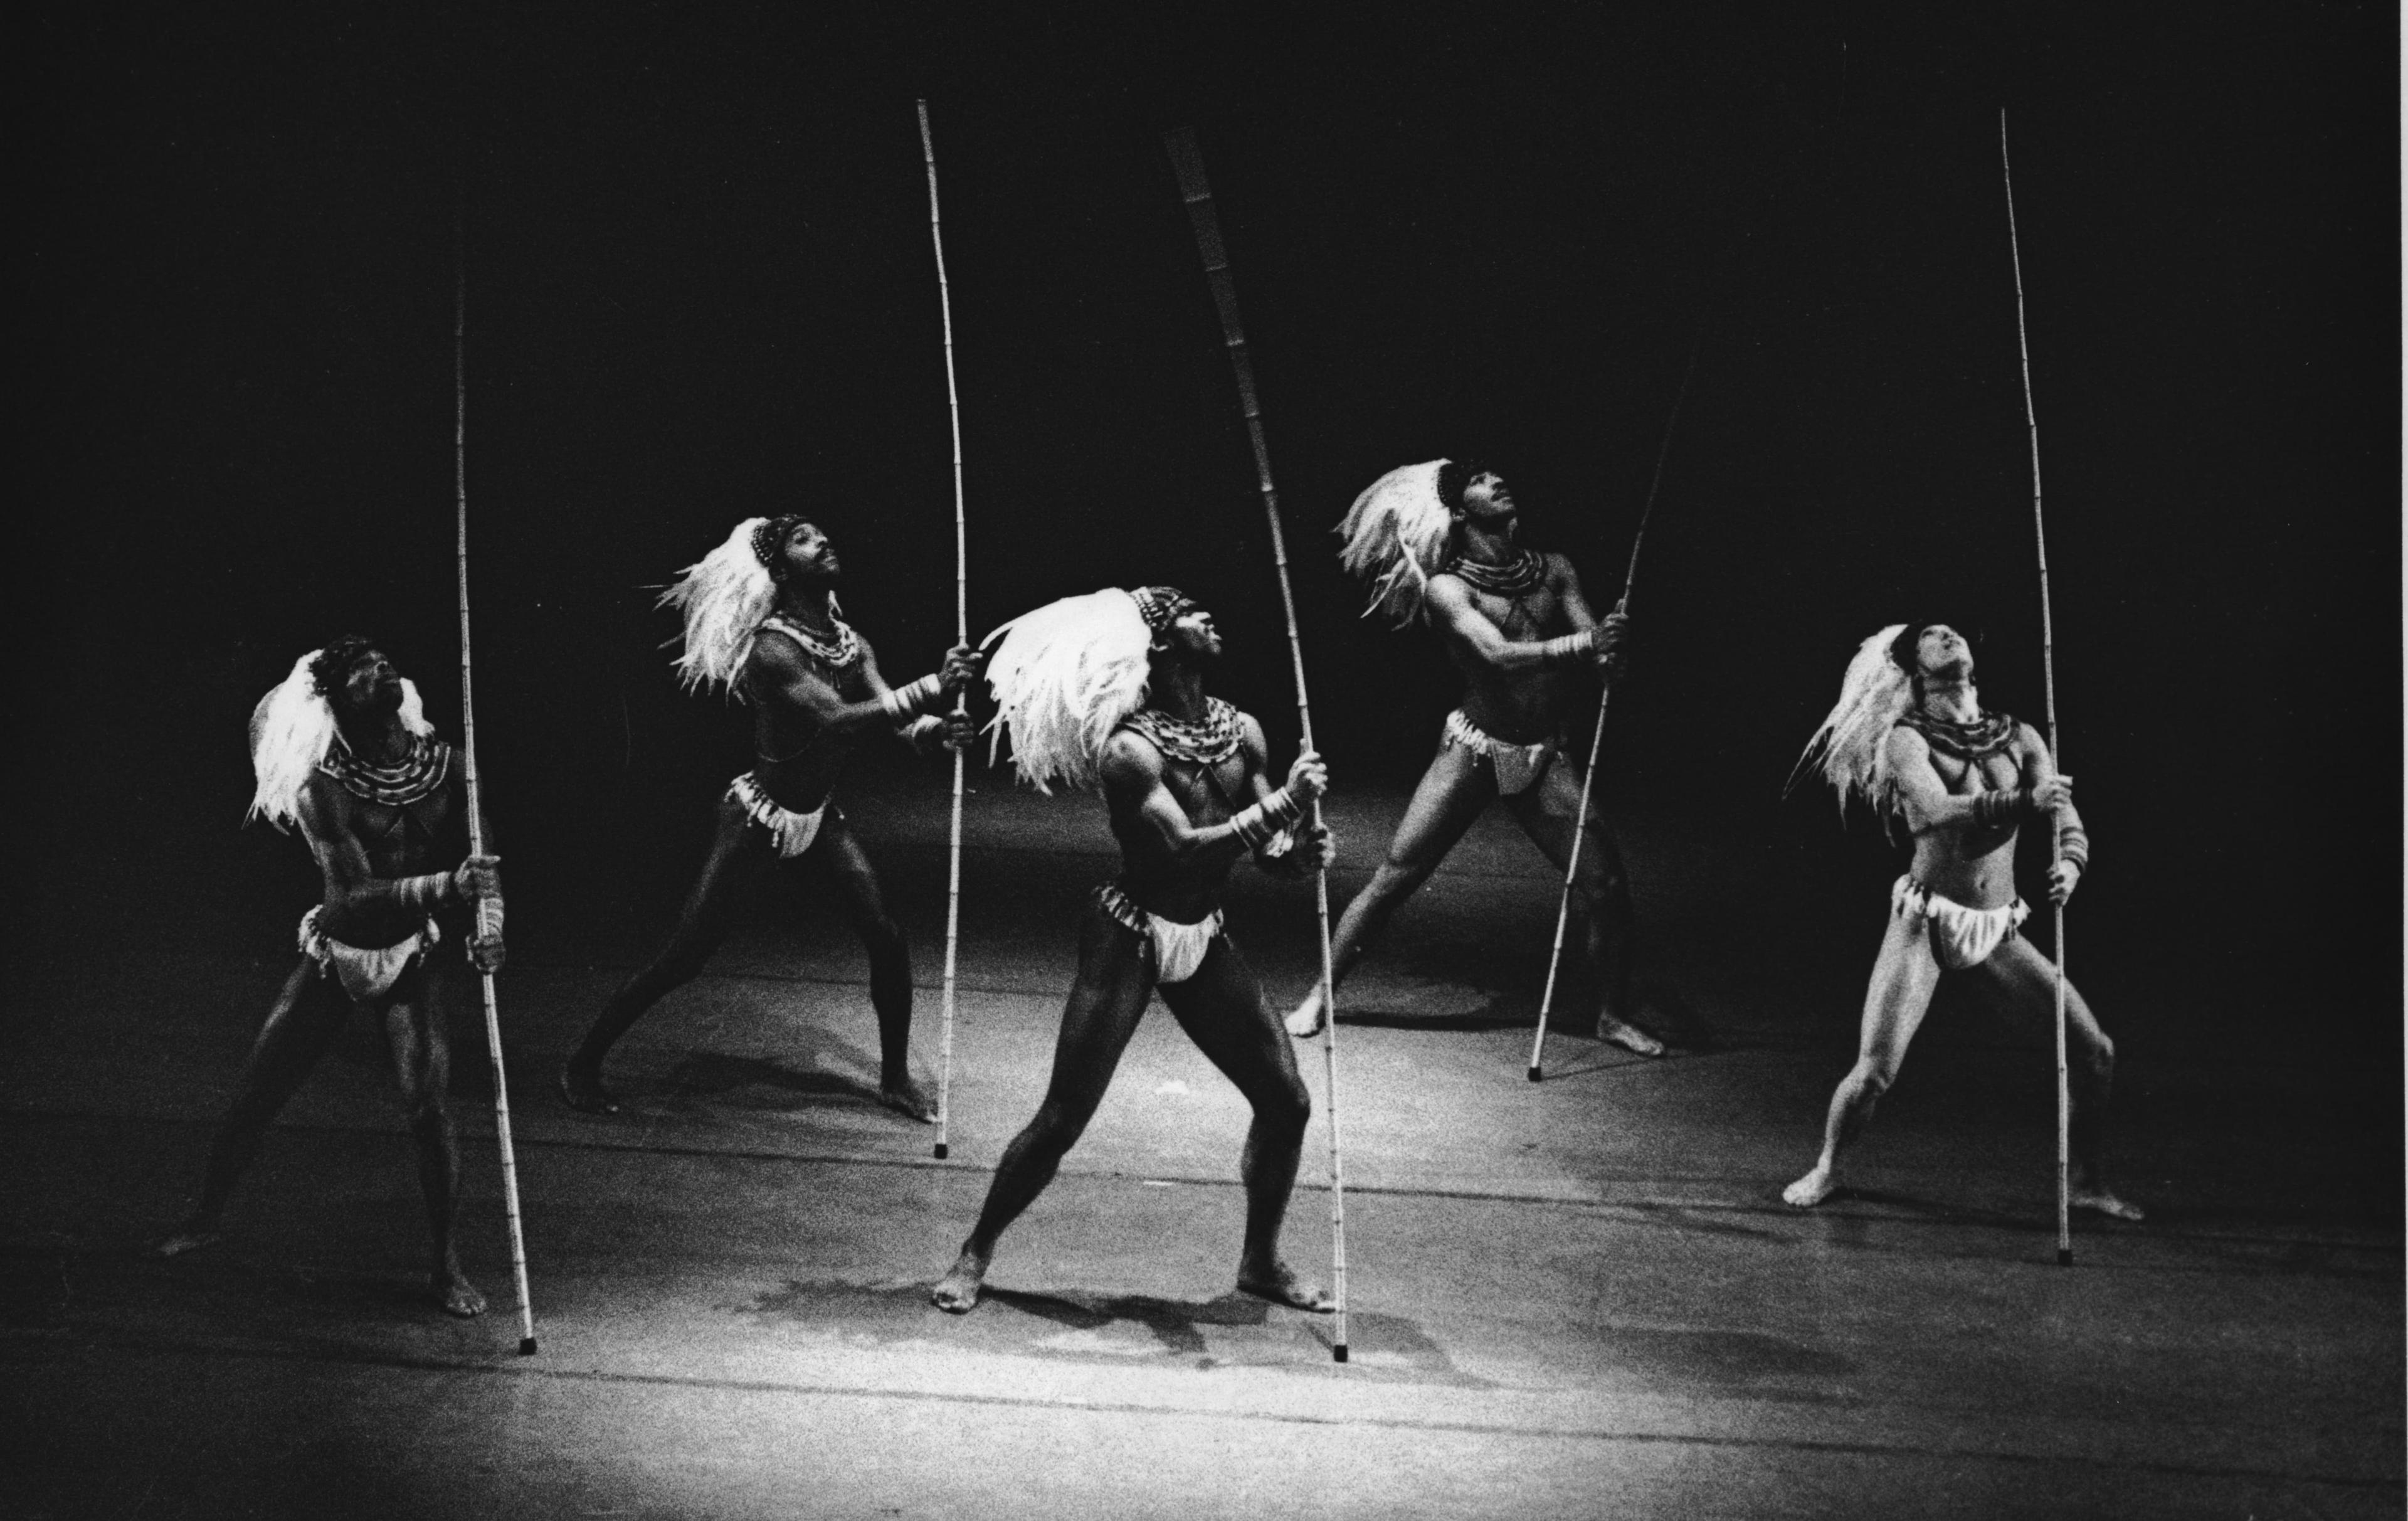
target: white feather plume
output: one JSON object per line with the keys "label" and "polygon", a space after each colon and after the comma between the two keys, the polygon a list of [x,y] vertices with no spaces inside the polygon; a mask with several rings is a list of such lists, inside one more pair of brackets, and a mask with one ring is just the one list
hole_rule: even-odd
{"label": "white feather plume", "polygon": [[1851,800],[1862,801],[1878,816],[1885,816],[1897,806],[1888,756],[1888,736],[1914,703],[1913,679],[1891,659],[1890,649],[1907,625],[1890,624],[1865,639],[1847,667],[1840,698],[1814,734],[1791,775],[1790,787],[1809,770],[1817,770],[1835,790],[1843,817]]}
{"label": "white feather plume", "polygon": [[[317,691],[311,667],[322,651],[310,651],[298,659],[285,680],[264,696],[255,706],[249,726],[256,789],[245,820],[263,816],[281,831],[296,819],[301,794],[340,736],[331,703]],[[414,683],[404,677],[398,716],[405,728],[416,735],[432,735],[433,727],[424,715],[423,699]]]}
{"label": "white feather plume", "polygon": [[1001,640],[987,666],[987,679],[997,705],[991,754],[1009,737],[1019,779],[1048,794],[1055,781],[1081,790],[1098,785],[1103,747],[1122,721],[1143,705],[1148,694],[1150,631],[1132,595],[1118,588],[1061,599],[1013,619],[988,635],[981,647]]}
{"label": "white feather plume", "polygon": [[1357,496],[1337,530],[1342,538],[1341,563],[1348,572],[1372,584],[1372,597],[1365,615],[1383,610],[1400,627],[1422,617],[1427,581],[1442,567],[1450,546],[1453,518],[1438,491],[1439,472],[1450,462],[1440,459],[1399,467],[1387,472]]}
{"label": "white feather plume", "polygon": [[684,622],[681,652],[673,664],[686,688],[712,685],[729,688],[741,696],[736,679],[742,670],[761,624],[775,610],[779,587],[752,548],[752,534],[766,520],[756,516],[738,523],[722,544],[681,573],[680,579],[662,593],[656,606],[678,609]]}

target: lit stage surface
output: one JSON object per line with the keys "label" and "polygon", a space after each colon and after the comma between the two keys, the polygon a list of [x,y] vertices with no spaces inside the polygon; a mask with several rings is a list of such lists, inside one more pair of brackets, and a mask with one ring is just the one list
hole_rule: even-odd
{"label": "lit stage surface", "polygon": [[[530,911],[501,984],[540,1354],[519,1358],[474,1011],[456,1047],[467,1267],[494,1302],[482,1321],[449,1322],[423,1303],[423,1212],[380,1038],[358,1023],[286,1112],[212,1250],[163,1264],[138,1249],[176,1218],[238,1061],[284,969],[286,914],[258,903],[206,905],[154,954],[16,944],[1,1117],[10,1158],[5,1387],[21,1515],[2396,1515],[2401,1499],[2400,1230],[2366,1189],[2347,1086],[2255,1073],[2194,1061],[2172,1014],[2132,1009],[2142,983],[2100,969],[2094,995],[2124,1044],[2116,1178],[2153,1212],[2145,1227],[2078,1220],[2073,1270],[2054,1263],[2050,1060],[2043,1028],[1942,998],[1837,1200],[1808,1214],[1777,1196],[1812,1155],[1830,1083],[1844,1067],[1880,902],[1867,900],[1860,940],[1821,952],[1727,933],[1734,882],[1774,901],[1813,889],[1817,868],[1774,847],[1680,836],[1617,815],[1645,933],[1644,1014],[1677,1048],[1655,1062],[1574,1036],[1553,1040],[1543,1084],[1523,1076],[1558,878],[1492,810],[1342,995],[1340,1100],[1348,1167],[1352,1363],[1330,1362],[1329,1322],[1235,1294],[1244,1105],[1155,1004],[1063,1176],[1005,1239],[982,1308],[958,1319],[928,1305],[1007,1141],[1039,1099],[1074,951],[1070,912],[1113,859],[1093,800],[1038,797],[986,778],[970,799],[952,1153],[872,1102],[878,1052],[858,946],[824,903],[765,893],[710,970],[641,1022],[612,1060],[622,1115],[573,1114],[551,1092],[556,1062],[639,951],[685,860],[576,931]],[[942,779],[928,772],[845,794],[916,942],[919,1065],[933,1068],[944,862]],[[1312,957],[1308,893],[1240,872],[1231,923],[1278,999],[1302,992]],[[1317,1110],[1284,1244],[1299,1269],[1328,1268],[1320,1057],[1303,1052]],[[1395,793],[1337,800],[1350,894],[1403,803]]]}

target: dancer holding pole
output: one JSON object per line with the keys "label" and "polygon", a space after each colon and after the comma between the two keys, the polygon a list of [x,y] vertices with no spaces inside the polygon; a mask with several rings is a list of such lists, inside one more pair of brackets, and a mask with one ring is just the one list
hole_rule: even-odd
{"label": "dancer holding pole", "polygon": [[[1256,468],[1258,486],[1268,522],[1291,655],[1303,752],[1314,752],[1310,707],[1283,533],[1250,359],[1213,199],[1192,127],[1168,134],[1166,144],[1198,246],[1208,281],[1223,328]],[[1343,1176],[1339,1112],[1335,1021],[1326,1028],[1324,1044],[1329,1142],[1335,1314],[1332,1356],[1343,1363],[1348,1356]],[[1325,1008],[1333,1002],[1335,982],[1326,865],[1316,875],[1315,892],[1321,974],[1318,989]],[[1321,833],[1323,824],[1317,796],[1310,805],[1310,828]]]}
{"label": "dancer holding pole", "polygon": [[[350,635],[303,655],[251,712],[250,735],[256,786],[250,812],[284,831],[297,825],[322,871],[322,900],[301,919],[300,953],[253,1046],[208,1153],[201,1193],[190,1216],[154,1250],[168,1257],[220,1241],[223,1211],[280,1111],[331,1047],[351,1008],[364,1009],[384,1027],[414,1145],[434,1246],[430,1292],[444,1313],[468,1318],[483,1313],[487,1301],[460,1268],[453,1229],[458,1183],[457,1145],[449,1107],[448,1007],[454,995],[454,961],[436,953],[448,933],[465,939],[468,961],[481,972],[495,1072],[497,1116],[524,1354],[535,1351],[491,977],[506,958],[499,864],[466,759],[435,736],[417,691],[372,639]],[[461,500],[464,696],[466,663],[464,484]],[[455,447],[465,447],[465,389],[455,382]],[[464,323],[455,320],[455,364],[462,351]]]}
{"label": "dancer holding pole", "polygon": [[1035,1115],[1006,1147],[974,1227],[931,1297],[939,1308],[960,1314],[976,1307],[1001,1234],[1037,1199],[1101,1103],[1120,1058],[1155,991],[1199,1050],[1239,1088],[1254,1111],[1240,1162],[1247,1209],[1236,1285],[1253,1296],[1310,1312],[1330,1311],[1333,1299],[1288,1267],[1279,1242],[1312,1108],[1292,1048],[1245,958],[1224,932],[1221,892],[1230,870],[1246,854],[1271,874],[1291,878],[1326,867],[1327,833],[1300,822],[1327,782],[1318,756],[1304,749],[1277,790],[1270,785],[1268,745],[1259,722],[1204,690],[1223,642],[1210,614],[1173,588],[1158,586],[1063,598],[1004,624],[991,667],[999,743],[1008,735],[1020,778],[1044,791],[1056,782],[1102,792],[1123,858],[1120,875],[1096,891],[1081,916],[1078,971],[1065,1009],[1046,1094]]}
{"label": "dancer holding pole", "polygon": [[[966,537],[962,452],[949,288],[944,259],[933,142],[925,99],[915,102],[927,177],[932,237],[940,297],[951,433],[956,561],[955,595],[957,645],[968,646]],[[958,745],[953,749],[949,840],[946,941],[943,967],[940,1055],[934,1156],[940,1160],[949,1156],[950,1082],[954,1029],[966,755]],[[967,688],[956,692],[953,713],[956,725],[968,725]]]}
{"label": "dancer holding pole", "polygon": [[[1903,825],[1914,840],[1914,862],[1893,886],[1889,924],[1867,990],[1857,1058],[1830,1100],[1822,1150],[1813,1168],[1783,1191],[1785,1202],[1802,1209],[1823,1203],[1837,1188],[1840,1153],[1859,1134],[1896,1076],[1943,973],[1989,983],[2010,1006],[2038,1006],[2051,997],[2051,966],[2017,932],[2029,910],[2016,894],[2013,855],[2021,823],[2053,820],[2056,860],[2048,871],[2049,899],[2061,909],[2087,864],[2088,839],[2072,803],[2071,779],[2056,772],[2050,751],[2032,726],[1980,706],[1971,645],[1949,625],[1900,624],[1865,639],[1846,671],[1841,697],[1807,746],[1799,771],[1818,770],[1842,805],[1862,800],[1889,825]],[[2114,1047],[2078,992],[2060,980],[2066,1027],[2081,1056],[2069,1088],[2070,1207],[2138,1221],[2143,1212],[2110,1190],[2101,1170]]]}
{"label": "dancer holding pole", "polygon": [[[1600,752],[1611,692],[1610,681],[1600,691],[1598,710],[1586,763],[1582,774],[1580,799],[1562,892],[1527,1076],[1533,1083],[1542,1080],[1542,1057],[1570,906],[1589,814],[1591,793]],[[1639,555],[1653,510],[1673,432],[1696,364],[1703,335],[1702,325],[1694,343],[1660,445],[1649,491],[1633,541],[1624,591],[1611,617],[1627,621]]]}
{"label": "dancer holding pole", "polygon": [[[1358,495],[1340,525],[1345,568],[1373,584],[1372,606],[1403,625],[1425,618],[1438,627],[1449,658],[1469,687],[1463,703],[1446,720],[1440,750],[1421,780],[1381,866],[1340,918],[1333,946],[1334,978],[1342,981],[1411,894],[1423,884],[1492,799],[1498,799],[1543,854],[1576,883],[1585,958],[1598,973],[1597,1035],[1644,1055],[1661,1055],[1662,1043],[1629,1022],[1629,903],[1620,855],[1573,765],[1558,765],[1565,724],[1593,679],[1609,687],[1622,674],[1626,617],[1595,618],[1569,558],[1523,546],[1519,508],[1501,475],[1474,464],[1440,459],[1393,469]],[[1316,989],[1288,1017],[1290,1033],[1305,1039],[1326,1023],[1326,997]],[[1575,852],[1574,839],[1594,836],[1595,849]]]}
{"label": "dancer holding pole", "polygon": [[976,678],[979,656],[957,644],[939,670],[895,689],[887,685],[870,646],[841,616],[834,595],[842,565],[823,527],[804,514],[743,519],[716,549],[684,572],[660,600],[683,615],[684,639],[676,665],[688,686],[718,686],[753,704],[754,768],[734,779],[719,801],[713,843],[678,919],[657,954],[612,996],[557,1078],[564,1101],[585,1112],[614,1113],[620,1105],[601,1082],[603,1061],[615,1042],[658,1000],[696,975],[727,934],[744,883],[772,866],[823,882],[842,907],[867,949],[881,1048],[878,1101],[914,1121],[931,1122],[935,1114],[910,1069],[912,989],[909,940],[885,907],[877,873],[832,793],[845,761],[863,739],[878,732],[897,733],[921,753],[968,744],[975,735],[967,717],[927,714]]}

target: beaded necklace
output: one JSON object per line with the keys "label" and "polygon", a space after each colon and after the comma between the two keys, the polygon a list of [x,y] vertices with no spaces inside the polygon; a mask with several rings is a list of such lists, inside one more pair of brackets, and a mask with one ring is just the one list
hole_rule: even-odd
{"label": "beaded necklace", "polygon": [[1168,758],[1190,764],[1214,766],[1237,753],[1242,739],[1239,710],[1229,701],[1208,697],[1206,717],[1196,721],[1180,720],[1151,707],[1140,709],[1122,721],[1122,725],[1145,737]]}

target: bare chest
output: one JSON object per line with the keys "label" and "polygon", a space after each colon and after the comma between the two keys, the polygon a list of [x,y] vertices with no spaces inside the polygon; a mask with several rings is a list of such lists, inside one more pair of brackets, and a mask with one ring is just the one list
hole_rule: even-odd
{"label": "bare chest", "polygon": [[1247,766],[1242,754],[1237,754],[1211,765],[1167,760],[1163,771],[1163,784],[1173,794],[1193,824],[1200,826],[1226,822],[1242,807]]}
{"label": "bare chest", "polygon": [[425,797],[408,804],[388,805],[354,798],[349,811],[351,828],[373,865],[383,868],[412,868],[427,858],[458,821],[452,788],[447,786]]}
{"label": "bare chest", "polygon": [[1559,594],[1551,586],[1541,585],[1515,597],[1472,589],[1472,601],[1509,641],[1526,642],[1566,631],[1569,622]]}
{"label": "bare chest", "polygon": [[1966,796],[2012,790],[2021,782],[2021,765],[2012,746],[2006,750],[1973,761],[1933,751],[1930,762],[1952,796]]}

